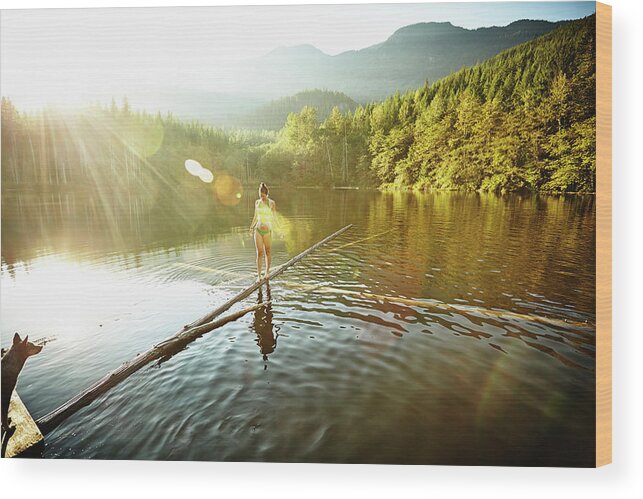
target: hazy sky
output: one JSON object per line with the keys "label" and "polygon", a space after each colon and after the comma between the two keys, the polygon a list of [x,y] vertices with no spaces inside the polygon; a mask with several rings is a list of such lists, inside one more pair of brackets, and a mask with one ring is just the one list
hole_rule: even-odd
{"label": "hazy sky", "polygon": [[466,28],[507,24],[518,19],[544,19],[553,21],[583,17],[595,11],[595,2],[503,2],[497,3],[460,3],[217,7],[143,8],[2,10],[0,23],[1,91],[25,107],[39,106],[48,101],[78,103],[105,98],[115,92],[121,95],[147,85],[172,85],[184,88],[211,88],[212,74],[233,63],[262,55],[277,47],[309,43],[331,55],[381,42],[402,26],[424,21],[447,21]]}

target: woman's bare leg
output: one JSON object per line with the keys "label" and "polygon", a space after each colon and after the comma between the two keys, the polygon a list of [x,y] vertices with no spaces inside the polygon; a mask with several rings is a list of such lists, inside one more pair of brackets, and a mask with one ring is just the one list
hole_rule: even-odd
{"label": "woman's bare leg", "polygon": [[265,254],[266,264],[266,276],[270,274],[271,260],[271,252],[272,236],[272,232],[263,236],[263,241]]}
{"label": "woman's bare leg", "polygon": [[256,251],[257,276],[257,281],[261,280],[261,275],[265,250],[264,241],[262,236],[255,230],[254,236]]}

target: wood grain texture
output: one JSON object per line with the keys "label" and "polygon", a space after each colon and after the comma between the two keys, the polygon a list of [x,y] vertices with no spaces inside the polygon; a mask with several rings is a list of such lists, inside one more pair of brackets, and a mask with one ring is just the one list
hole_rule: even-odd
{"label": "wood grain texture", "polygon": [[596,253],[596,442],[596,466],[601,466],[612,462],[612,271],[612,126],[612,6],[596,2],[597,67],[597,81],[596,90],[597,124],[596,152],[597,160],[597,216]]}
{"label": "wood grain texture", "polygon": [[17,392],[13,391],[10,401],[9,413],[12,423],[15,427],[15,431],[8,440],[4,453],[2,457],[10,458],[17,457],[38,457],[44,446],[44,438],[37,425],[19,397]]}

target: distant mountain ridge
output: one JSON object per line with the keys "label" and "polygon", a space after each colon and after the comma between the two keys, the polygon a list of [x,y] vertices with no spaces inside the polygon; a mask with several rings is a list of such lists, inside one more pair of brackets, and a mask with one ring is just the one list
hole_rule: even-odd
{"label": "distant mountain ridge", "polygon": [[265,59],[274,59],[290,57],[322,57],[320,58],[332,57],[321,50],[310,44],[302,44],[298,45],[278,47],[262,57]]}
{"label": "distant mountain ridge", "polygon": [[[275,48],[261,57],[218,69],[216,82],[211,87],[189,88],[164,88],[148,89],[140,95],[128,95],[131,104],[140,109],[158,109],[161,101],[163,112],[170,111],[179,119],[194,120],[216,126],[257,128],[257,123],[265,123],[270,129],[279,128],[275,120],[279,114],[277,106],[295,112],[301,110],[273,101],[284,98],[291,98],[290,105],[304,96],[294,97],[308,89],[323,89],[344,94],[346,98],[361,104],[380,101],[395,93],[418,88],[450,74],[465,66],[471,66],[488,59],[507,49],[542,35],[569,21],[554,23],[546,21],[518,20],[504,27],[462,28],[447,22],[424,22],[401,27],[380,43],[361,49],[330,55],[309,44]],[[316,105],[314,101],[308,101],[303,105]],[[342,98],[337,104],[349,104]]]}
{"label": "distant mountain ridge", "polygon": [[258,166],[264,177],[301,185],[369,185],[390,188],[436,189],[499,192],[596,192],[596,16],[592,15],[564,25],[542,36],[511,48],[477,65],[463,68],[437,81],[403,93],[396,92],[380,102],[360,106],[348,114],[334,113],[322,124],[309,109],[289,117],[275,144],[268,147]]}
{"label": "distant mountain ridge", "polygon": [[503,27],[489,27],[470,29],[455,26],[449,22],[426,22],[405,26],[395,31],[386,41],[363,49],[344,52],[334,56],[328,55],[310,44],[278,48],[253,62],[253,67],[246,70],[243,82],[261,82],[262,90],[270,94],[273,89],[279,89],[281,96],[298,92],[306,88],[327,88],[342,92],[361,103],[380,99],[397,91],[405,91],[439,79],[465,66],[472,66],[497,54],[503,50],[530,40],[549,32],[564,23],[534,20],[519,20]]}

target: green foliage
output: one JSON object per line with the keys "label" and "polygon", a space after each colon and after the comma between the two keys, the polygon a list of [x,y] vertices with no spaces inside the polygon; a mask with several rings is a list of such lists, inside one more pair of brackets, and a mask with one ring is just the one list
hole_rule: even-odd
{"label": "green foliage", "polygon": [[381,186],[494,191],[536,190],[593,192],[595,184],[595,16],[567,23],[543,37],[510,49],[479,65],[461,70],[435,83],[404,94],[396,93],[380,103],[357,107],[354,112],[343,113],[335,107],[324,121],[315,126],[317,116],[309,107],[289,116],[278,144],[269,147],[290,151],[294,158],[290,181],[301,183],[376,184]]}
{"label": "green foliage", "polygon": [[197,123],[182,123],[169,114],[165,117],[132,111],[126,99],[120,107],[113,101],[108,108],[95,107],[78,114],[68,115],[49,109],[33,115],[19,113],[8,99],[2,98],[2,182],[4,188],[17,188],[27,190],[74,189],[109,189],[124,192],[150,192],[157,196],[172,194],[192,180],[183,167],[186,159],[194,159],[215,172],[225,172],[247,183],[259,178],[260,160],[266,145],[276,140],[275,134],[270,132],[226,131],[210,128]]}
{"label": "green foliage", "polygon": [[595,131],[595,17],[591,16],[565,25],[547,35],[504,52],[480,65],[462,70],[434,84],[400,96],[396,94],[372,109],[369,151],[372,169],[382,183],[420,188],[430,188],[501,191],[520,190],[593,191],[595,171],[594,135]]}
{"label": "green foliage", "polygon": [[[95,181],[98,174],[126,185],[134,181],[148,189],[151,184],[167,190],[174,183],[184,181],[178,174],[185,159],[194,158],[206,166],[233,174],[244,182],[260,179],[270,183],[287,183],[299,185],[360,185],[494,191],[539,190],[561,192],[593,192],[595,188],[595,56],[595,16],[566,23],[546,35],[510,49],[474,67],[464,68],[430,85],[349,110],[339,104],[331,108],[305,105],[288,114],[280,133],[224,131],[163,117],[132,112],[126,100],[120,108],[113,102],[109,109],[97,108],[70,121],[46,110],[37,116],[22,115],[4,98],[2,104],[3,186],[37,185]],[[313,96],[336,101],[343,95],[313,90]],[[284,110],[293,103],[284,100]]]}
{"label": "green foliage", "polygon": [[571,127],[563,129],[551,137],[546,147],[548,158],[545,167],[550,173],[550,180],[543,186],[544,190],[563,192],[570,191],[591,192],[595,191],[596,160],[595,149],[595,138],[596,128],[595,117],[579,123],[574,123]]}

